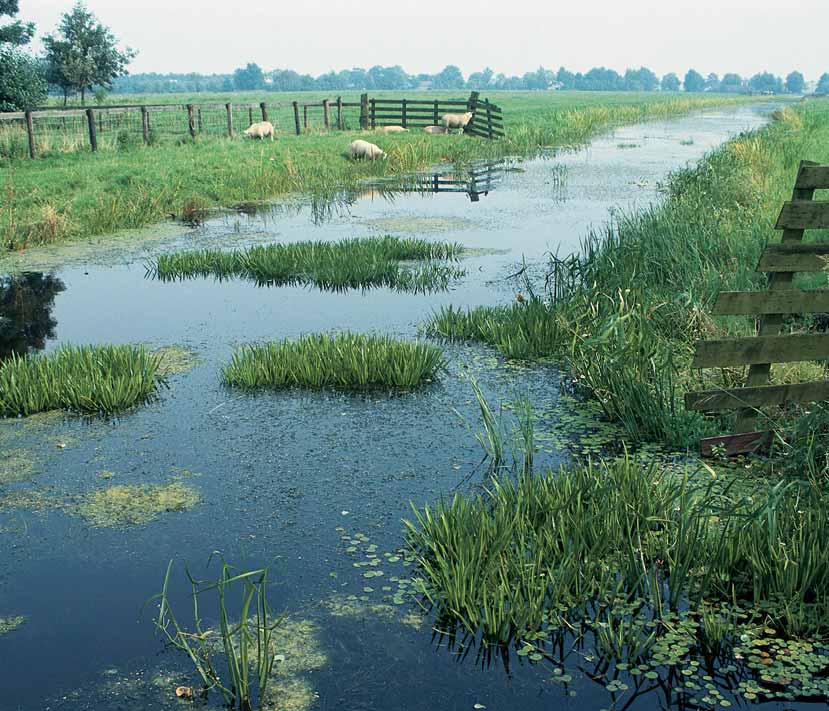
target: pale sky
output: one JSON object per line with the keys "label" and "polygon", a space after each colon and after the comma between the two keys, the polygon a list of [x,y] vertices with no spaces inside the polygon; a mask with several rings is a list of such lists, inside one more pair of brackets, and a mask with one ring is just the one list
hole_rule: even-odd
{"label": "pale sky", "polygon": [[[586,2],[563,0],[482,0],[451,2],[444,0],[295,0],[86,0],[87,4],[124,44],[140,51],[130,71],[226,73],[253,60],[265,69],[288,68],[315,75],[334,69],[400,64],[408,73],[436,72],[449,63],[458,65],[465,75],[487,66],[507,74],[522,74],[541,65],[554,69],[562,65],[576,72],[603,65],[621,72],[626,68],[645,65],[661,75],[672,70],[681,76],[690,66],[703,73],[733,71],[745,76],[766,70],[782,75],[798,68],[810,81],[829,69],[826,34],[829,23],[829,0],[630,0]],[[60,16],[75,0],[21,0],[21,18],[37,22],[38,37],[54,28]]]}

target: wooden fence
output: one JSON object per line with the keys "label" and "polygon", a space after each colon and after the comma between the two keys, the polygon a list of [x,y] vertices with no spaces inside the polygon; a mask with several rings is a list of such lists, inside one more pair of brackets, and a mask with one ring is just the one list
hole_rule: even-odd
{"label": "wooden fence", "polygon": [[431,193],[466,193],[472,202],[478,202],[481,196],[485,196],[499,184],[504,172],[504,161],[487,161],[472,164],[468,169],[462,172],[437,172],[426,174],[418,174],[408,177],[403,183],[397,180],[391,181],[387,184],[379,183],[372,185],[373,192],[390,195],[407,192],[424,194]]}
{"label": "wooden fence", "polygon": [[397,125],[407,128],[421,128],[432,125],[441,125],[443,114],[472,112],[473,117],[464,129],[464,133],[491,139],[503,137],[503,122],[502,109],[488,100],[480,100],[478,92],[473,92],[467,100],[448,100],[442,99],[426,100],[369,98],[367,94],[361,96],[361,126],[369,130],[380,126]]}
{"label": "wooden fence", "polygon": [[697,344],[693,367],[706,368],[748,365],[749,369],[745,386],[741,388],[713,390],[688,393],[685,398],[687,409],[711,412],[737,410],[735,434],[704,439],[700,442],[703,454],[710,455],[715,447],[722,447],[728,455],[752,452],[769,441],[769,429],[757,431],[758,408],[796,402],[813,402],[829,399],[829,380],[783,385],[769,385],[771,363],[779,363],[829,359],[829,333],[780,334],[785,318],[793,314],[829,312],[829,289],[805,290],[792,288],[793,275],[798,272],[829,272],[829,242],[803,242],[805,229],[829,229],[829,201],[814,201],[815,190],[829,189],[829,167],[803,161],[800,165],[791,201],[784,204],[774,229],[782,230],[782,243],[766,246],[756,270],[769,273],[769,288],[763,292],[720,292],[712,312],[718,315],[754,315],[758,318],[757,336],[703,341]]}

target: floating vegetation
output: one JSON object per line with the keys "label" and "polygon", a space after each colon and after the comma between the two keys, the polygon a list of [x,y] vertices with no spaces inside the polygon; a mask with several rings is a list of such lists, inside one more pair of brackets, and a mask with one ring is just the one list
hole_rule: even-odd
{"label": "floating vegetation", "polygon": [[152,398],[157,393],[159,358],[140,346],[121,345],[117,346],[64,346],[50,354],[39,354],[20,357],[14,355],[0,364],[0,415],[10,417],[62,409],[91,414],[102,413],[110,414],[120,412]]}
{"label": "floating vegetation", "polygon": [[[417,215],[403,217],[394,217],[378,218],[367,220],[363,223],[372,228],[383,231],[394,232],[414,233],[419,234],[455,231],[475,228],[478,223],[469,219],[457,217],[432,217]],[[466,255],[466,249],[463,254]]]}
{"label": "floating vegetation", "polygon": [[201,495],[196,489],[179,482],[173,482],[165,485],[117,485],[94,491],[78,507],[78,512],[95,527],[112,527],[147,524],[164,512],[178,512],[188,510],[201,502]]}
{"label": "floating vegetation", "polygon": [[0,617],[0,636],[5,635],[19,628],[26,621],[26,617],[22,616],[13,616],[9,617]]}
{"label": "floating vegetation", "polygon": [[201,358],[193,349],[180,345],[171,345],[154,350],[154,355],[158,356],[159,360],[157,371],[158,375],[162,377],[181,374],[189,371],[201,362]]}
{"label": "floating vegetation", "polygon": [[34,468],[33,457],[29,452],[23,449],[16,449],[12,450],[0,450],[0,485],[16,482],[23,481],[31,477]]}
{"label": "floating vegetation", "polygon": [[[256,246],[240,251],[203,250],[173,253],[159,256],[154,264],[147,266],[148,275],[165,280],[212,276],[220,279],[243,278],[264,285],[311,285],[327,290],[365,289],[375,287],[387,287],[404,291],[420,292],[446,289],[455,281],[465,276],[465,270],[439,262],[458,259],[464,248],[458,243],[436,242],[423,239],[385,236],[349,239],[334,242],[312,241]],[[424,261],[424,265],[403,265],[404,261]]]}
{"label": "floating vegetation", "polygon": [[441,349],[425,343],[400,341],[386,336],[362,335],[346,332],[334,335],[308,335],[298,339],[242,347],[233,356],[231,361],[223,368],[222,379],[225,384],[246,389],[263,388],[289,388],[293,387],[358,389],[377,388],[405,389],[430,381],[443,366],[443,353]]}

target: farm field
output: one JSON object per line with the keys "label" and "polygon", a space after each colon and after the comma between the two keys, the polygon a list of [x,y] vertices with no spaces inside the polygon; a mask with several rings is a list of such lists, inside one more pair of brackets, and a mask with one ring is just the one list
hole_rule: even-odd
{"label": "farm field", "polygon": [[[43,196],[51,193],[50,216],[65,232],[32,232],[0,258],[0,383],[10,412],[48,411],[52,377],[66,390],[64,409],[0,421],[0,580],[0,686],[10,709],[177,709],[176,689],[199,690],[206,679],[180,645],[189,639],[223,674],[233,655],[215,598],[217,575],[269,569],[249,578],[251,596],[267,595],[269,606],[249,615],[249,629],[262,631],[255,613],[274,623],[267,642],[250,643],[253,674],[264,646],[274,652],[262,709],[545,709],[578,702],[586,708],[728,708],[763,700],[769,709],[805,709],[829,691],[823,674],[828,588],[824,576],[826,413],[792,408],[773,413],[787,434],[766,458],[699,460],[695,440],[727,429],[729,422],[684,412],[680,397],[698,382],[688,363],[694,338],[751,331],[750,319],[707,316],[716,290],[758,287],[754,266],[802,158],[829,163],[829,106],[824,102],[665,103],[665,97],[504,94],[507,140],[492,143],[466,137],[377,136],[391,156],[384,165],[352,165],[337,155],[353,133],[284,137],[263,144],[223,139],[8,160],[4,186],[6,237],[44,218]],[[775,375],[790,380],[820,376],[823,365],[809,362]],[[195,620],[186,569],[206,586]],[[800,563],[795,583],[783,570],[782,549]],[[123,386],[82,389],[75,382],[107,383],[114,370]],[[219,709],[225,701],[214,685],[203,705]],[[223,569],[213,550],[239,568]]]}
{"label": "farm field", "polygon": [[[322,133],[315,131],[301,137],[282,132],[274,143],[215,137],[189,139],[183,119],[176,135],[160,137],[157,145],[142,147],[140,130],[121,145],[103,137],[98,154],[92,155],[84,147],[84,130],[68,143],[38,132],[41,156],[32,161],[26,159],[25,130],[0,128],[0,160],[5,169],[0,173],[0,244],[11,250],[149,225],[169,217],[188,217],[213,207],[260,201],[298,192],[331,193],[356,186],[365,178],[398,175],[442,163],[464,164],[474,159],[532,156],[540,151],[578,146],[601,131],[617,125],[668,117],[719,105],[740,105],[751,98],[703,95],[567,92],[493,93],[505,113],[506,139],[491,142],[463,136],[428,136],[420,132],[372,137],[390,156],[380,163],[355,165],[342,158],[349,142],[359,136],[354,131]],[[173,102],[189,99],[204,101],[280,100],[277,94],[258,95],[230,94],[198,97],[118,95],[113,101]],[[357,126],[357,114],[346,118],[349,125]]]}

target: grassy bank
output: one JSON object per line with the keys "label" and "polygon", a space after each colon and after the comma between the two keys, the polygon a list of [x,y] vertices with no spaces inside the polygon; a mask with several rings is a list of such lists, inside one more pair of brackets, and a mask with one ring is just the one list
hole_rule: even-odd
{"label": "grassy bank", "polygon": [[157,391],[160,357],[139,346],[65,346],[51,354],[40,354],[21,357],[14,355],[0,364],[0,417],[27,416],[35,413],[63,409],[85,414],[116,413],[151,399]]}
{"label": "grassy bank", "polygon": [[[240,251],[203,250],[171,253],[159,256],[148,268],[148,273],[162,280],[212,276],[219,279],[242,278],[269,285],[313,285],[321,289],[336,290],[387,287],[403,291],[424,291],[446,289],[452,281],[464,275],[464,270],[442,263],[459,258],[463,247],[456,243],[386,236],[380,237],[346,239],[335,242],[310,241],[259,246]],[[402,261],[418,261],[426,264],[403,266]]]}
{"label": "grassy bank", "polygon": [[[814,102],[785,112],[767,128],[731,141],[694,168],[674,173],[667,186],[664,204],[639,213],[617,216],[613,225],[586,238],[581,256],[551,264],[548,291],[505,307],[467,310],[453,308],[436,314],[427,327],[431,333],[450,338],[473,338],[493,345],[512,357],[554,356],[569,361],[575,379],[597,398],[610,418],[623,424],[630,439],[664,441],[678,446],[691,445],[699,435],[727,429],[727,423],[685,411],[682,398],[686,390],[735,386],[745,378],[741,367],[699,373],[690,367],[695,339],[753,334],[754,321],[743,317],[710,317],[709,312],[718,291],[762,288],[766,277],[754,271],[760,252],[767,242],[780,239],[772,227],[783,201],[789,199],[800,159],[829,163],[829,104]],[[789,382],[821,376],[825,369],[820,364],[808,363],[773,368],[775,382]],[[791,330],[809,329],[811,320],[797,319],[788,324]]]}
{"label": "grassy bank", "polygon": [[397,389],[413,387],[431,379],[443,365],[442,349],[423,343],[410,343],[383,336],[365,336],[346,332],[332,336],[323,334],[306,336],[297,339],[244,347],[237,351],[221,373],[224,384],[245,389],[280,389],[293,387],[359,389],[378,388]]}
{"label": "grassy bank", "polygon": [[461,136],[432,136],[416,133],[371,136],[389,155],[389,160],[372,163],[351,163],[341,155],[357,132],[279,136],[278,141],[261,143],[235,138],[178,139],[147,147],[104,148],[97,153],[52,151],[35,160],[0,155],[0,244],[11,249],[139,227],[173,216],[177,216],[214,206],[261,200],[299,191],[329,192],[355,186],[366,178],[398,174],[443,162],[463,163],[476,158],[530,155],[543,147],[579,144],[610,126],[672,116],[715,105],[742,102],[747,99],[705,95],[547,93],[499,95],[505,113],[506,139],[493,142]]}

